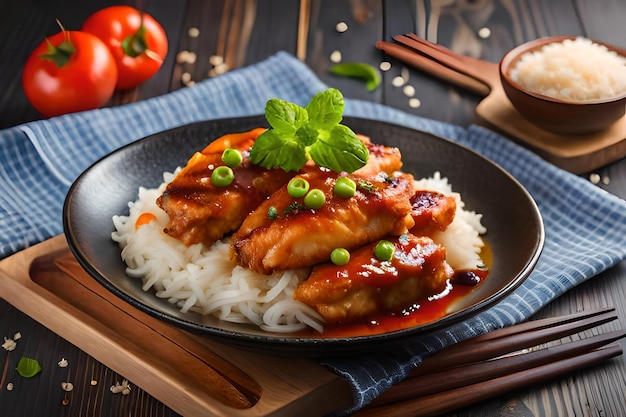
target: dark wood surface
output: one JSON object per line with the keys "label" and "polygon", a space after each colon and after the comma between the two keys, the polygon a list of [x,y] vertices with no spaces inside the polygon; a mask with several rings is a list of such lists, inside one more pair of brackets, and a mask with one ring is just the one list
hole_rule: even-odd
{"label": "dark wood surface", "polygon": [[[116,95],[109,105],[154,97],[179,88],[193,88],[192,83],[216,75],[210,56],[221,55],[230,70],[257,62],[280,50],[285,50],[304,60],[324,82],[339,89],[348,97],[383,103],[421,116],[465,126],[472,124],[479,97],[410,69],[391,59],[392,69],[383,74],[383,83],[375,92],[367,92],[360,81],[334,77],[328,73],[330,53],[341,50],[344,61],[367,62],[377,66],[385,57],[373,47],[377,40],[390,40],[393,35],[412,32],[462,53],[497,62],[507,50],[525,41],[548,35],[582,35],[626,48],[626,2],[619,0],[496,1],[492,0],[439,1],[379,0],[312,0],[308,1],[246,0],[154,0],[143,2],[97,0],[86,2],[75,0],[23,0],[0,3],[0,129],[41,118],[26,100],[21,87],[21,68],[27,56],[44,37],[58,32],[57,17],[67,29],[78,29],[85,18],[97,9],[113,4],[125,3],[142,6],[166,27],[170,43],[170,51],[160,72],[136,90]],[[80,365],[71,369],[75,383],[89,384],[93,377],[101,382],[84,397],[62,407],[63,395],[58,386],[61,371],[56,369],[28,382],[28,390],[0,391],[0,415],[15,416],[55,415],[116,416],[170,416],[177,415],[136,387],[131,402],[105,395],[112,381],[124,379],[9,305],[11,300],[0,300],[0,337],[12,337],[17,330],[22,333],[29,352],[53,368],[62,355]],[[626,360],[621,356],[606,363],[547,384],[526,389],[458,411],[457,416],[487,415],[494,416],[626,416]],[[536,317],[551,316],[607,305],[616,306],[622,320],[626,315],[626,262],[568,292],[538,313]],[[583,176],[611,193],[626,199],[626,158]],[[413,109],[402,90],[391,85],[392,79],[401,73],[406,73],[422,105]],[[349,25],[345,33],[336,32],[335,25],[342,21]],[[183,62],[181,54],[195,53],[195,62]],[[199,37],[190,36],[189,28],[198,28]],[[490,36],[481,37],[487,30]]]}

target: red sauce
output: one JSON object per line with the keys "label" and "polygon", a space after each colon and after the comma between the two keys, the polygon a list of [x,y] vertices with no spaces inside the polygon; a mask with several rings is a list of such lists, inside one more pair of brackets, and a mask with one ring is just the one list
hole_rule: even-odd
{"label": "red sauce", "polygon": [[[373,316],[366,321],[324,326],[324,332],[320,337],[327,338],[339,338],[376,335],[406,329],[436,321],[454,312],[455,303],[474,291],[488,278],[488,269],[471,271],[456,271],[457,274],[473,273],[480,279],[478,283],[471,285],[451,282],[456,281],[455,277],[452,278],[448,290],[438,296],[425,299],[417,300],[411,307],[396,313],[384,313]],[[492,265],[491,251],[486,242],[480,255],[488,268]],[[311,330],[311,334],[317,333]]]}

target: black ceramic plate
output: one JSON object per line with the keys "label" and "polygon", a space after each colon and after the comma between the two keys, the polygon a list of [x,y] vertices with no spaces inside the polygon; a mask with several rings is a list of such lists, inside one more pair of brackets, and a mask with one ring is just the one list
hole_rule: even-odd
{"label": "black ceramic plate", "polygon": [[72,186],[66,199],[63,216],[64,227],[70,248],[80,263],[98,282],[131,305],[183,329],[203,334],[216,340],[269,353],[289,355],[331,355],[371,351],[462,320],[496,303],[520,285],[533,269],[543,246],[544,236],[543,224],[537,206],[522,186],[507,173],[483,157],[446,139],[392,124],[356,118],[345,118],[343,122],[355,131],[371,136],[374,142],[396,146],[402,150],[405,170],[418,177],[429,176],[438,170],[449,180],[455,190],[461,192],[467,208],[484,214],[483,221],[488,230],[485,237],[493,252],[493,262],[488,279],[455,305],[454,311],[439,320],[403,330],[378,335],[326,338],[319,336],[306,337],[264,332],[252,326],[227,323],[194,313],[182,313],[174,306],[141,289],[140,280],[127,277],[118,245],[111,240],[112,215],[128,213],[128,202],[136,199],[139,186],[156,187],[162,180],[162,173],[183,165],[192,154],[222,134],[246,130],[266,124],[262,115],[248,118],[226,119],[198,123],[159,133],[125,146],[98,161],[83,173]]}

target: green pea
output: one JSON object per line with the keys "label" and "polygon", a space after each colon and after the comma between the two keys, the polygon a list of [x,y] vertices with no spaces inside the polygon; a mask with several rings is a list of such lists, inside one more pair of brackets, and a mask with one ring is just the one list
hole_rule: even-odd
{"label": "green pea", "polygon": [[349,251],[343,248],[335,248],[331,253],[330,258],[332,263],[340,266],[344,265],[348,263],[350,259],[350,255]]}
{"label": "green pea", "polygon": [[382,261],[388,261],[392,260],[395,250],[395,246],[391,241],[384,240],[379,241],[374,250],[375,257]]}
{"label": "green pea", "polygon": [[297,198],[305,196],[309,190],[310,185],[309,185],[308,181],[302,178],[295,177],[290,180],[287,187],[288,193],[291,197]]}
{"label": "green pea", "polygon": [[356,183],[351,179],[347,177],[339,177],[336,181],[334,187],[334,194],[342,198],[350,198],[355,194],[356,190]]}
{"label": "green pea", "polygon": [[234,180],[234,172],[230,167],[226,166],[218,166],[213,172],[211,176],[211,181],[214,186],[219,187],[225,187],[231,184]]}
{"label": "green pea", "polygon": [[270,220],[274,220],[278,218],[278,214],[277,209],[275,206],[270,206],[268,209],[268,217]]}
{"label": "green pea", "polygon": [[232,148],[228,148],[223,151],[221,159],[226,165],[230,167],[234,167],[239,166],[242,162],[243,158],[241,152],[236,149]]}
{"label": "green pea", "polygon": [[307,208],[313,209],[317,209],[321,207],[325,204],[325,194],[321,190],[317,189],[313,189],[308,192],[304,198],[304,203]]}

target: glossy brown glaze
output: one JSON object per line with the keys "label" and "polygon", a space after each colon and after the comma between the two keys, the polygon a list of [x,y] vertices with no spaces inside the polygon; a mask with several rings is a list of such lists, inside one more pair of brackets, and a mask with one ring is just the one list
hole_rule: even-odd
{"label": "glossy brown glaze", "polygon": [[[184,167],[169,184],[157,203],[169,216],[169,221],[165,229],[166,233],[188,245],[202,242],[206,245],[210,245],[238,228],[248,214],[277,189],[286,183],[294,175],[279,169],[268,170],[251,164],[245,156],[256,139],[265,129],[258,128],[247,132],[226,135],[213,142],[200,152],[195,153]],[[235,180],[228,187],[217,187],[211,183],[211,174],[216,167],[224,164],[221,159],[222,152],[227,148],[237,149],[245,155],[241,166],[234,168]]]}
{"label": "glossy brown glaze", "polygon": [[[336,196],[332,190],[339,174],[317,167],[311,167],[297,176],[308,181],[311,189],[319,189],[325,194],[326,202],[319,209],[310,209],[305,206],[303,197],[295,198],[289,195],[286,187],[282,187],[246,218],[231,240],[231,255],[239,264],[260,273],[299,268],[327,261],[333,249],[340,247],[351,250],[388,235],[398,235],[406,232],[412,224],[409,199],[413,190],[413,176],[407,175],[386,179],[378,177],[366,180],[353,176],[358,185],[354,196],[346,198]],[[267,215],[270,208],[278,214],[274,219]]]}
{"label": "glossy brown glaze", "polygon": [[313,307],[330,323],[344,323],[366,318],[382,313],[397,312],[411,308],[416,301],[445,291],[449,280],[454,272],[445,260],[446,250],[426,236],[404,235],[388,239],[395,245],[395,252],[391,260],[379,260],[375,255],[376,242],[360,248],[352,253],[350,261],[345,265],[336,265],[329,263],[314,267],[309,278],[296,289],[294,298]]}

